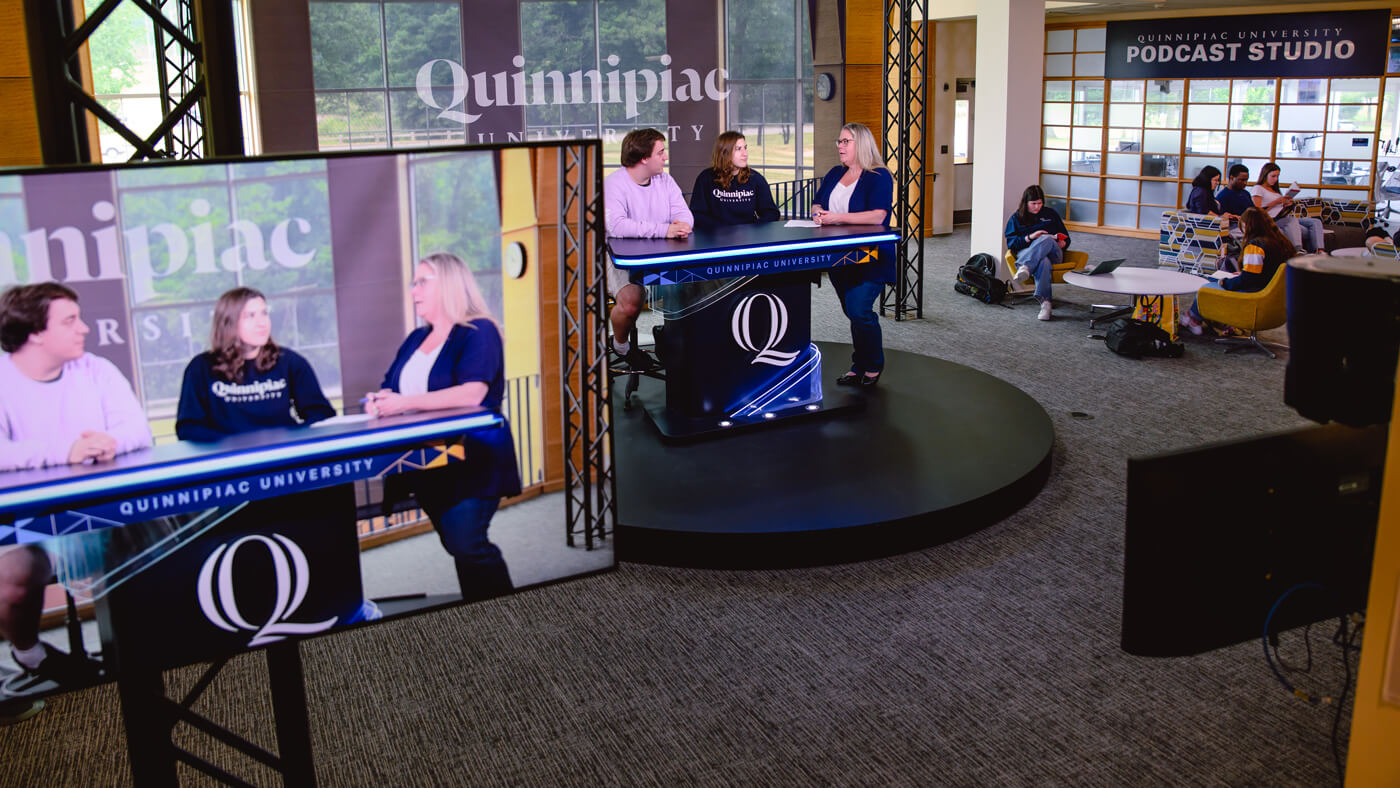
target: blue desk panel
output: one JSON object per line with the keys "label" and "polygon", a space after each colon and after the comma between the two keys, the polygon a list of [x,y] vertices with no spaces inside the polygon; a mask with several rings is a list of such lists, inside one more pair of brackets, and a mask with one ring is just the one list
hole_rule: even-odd
{"label": "blue desk panel", "polygon": [[895,244],[899,239],[898,231],[870,225],[843,225],[812,228],[786,227],[780,222],[718,228],[711,231],[697,231],[685,240],[614,238],[607,239],[614,265],[621,270],[642,272],[642,285],[662,285],[809,270],[823,270],[845,265],[874,262],[876,247]]}
{"label": "blue desk panel", "polygon": [[510,430],[506,420],[497,413],[477,408],[407,415],[320,427],[263,430],[237,435],[215,443],[181,442],[122,455],[111,462],[78,466],[63,466],[0,474],[0,545],[35,542],[40,540],[315,489],[446,463],[461,458],[460,439],[469,434],[485,435],[494,430]]}

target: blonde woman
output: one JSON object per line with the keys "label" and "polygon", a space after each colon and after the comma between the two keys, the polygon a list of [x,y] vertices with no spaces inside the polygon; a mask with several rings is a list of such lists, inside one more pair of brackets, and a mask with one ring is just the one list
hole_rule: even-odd
{"label": "blonde woman", "polygon": [[[819,225],[880,225],[888,228],[893,205],[893,181],[869,129],[860,123],[848,123],[841,128],[837,141],[839,164],[827,173],[814,200],[812,219]],[[852,368],[835,380],[840,385],[876,385],[884,367],[881,329],[872,305],[885,284],[895,282],[895,257],[882,254],[877,262],[831,269],[828,274],[851,326],[853,345]]]}
{"label": "blonde woman", "polygon": [[[424,257],[416,267],[410,290],[417,315],[427,324],[413,331],[402,344],[379,389],[366,397],[366,411],[381,418],[410,411],[427,411],[479,406],[493,410],[501,409],[505,393],[502,337],[466,264],[454,255],[439,253]],[[502,553],[488,538],[488,527],[502,497],[520,493],[521,486],[508,430],[468,437],[465,460],[416,475],[408,480],[422,509],[429,515],[447,552],[453,556],[464,600],[484,599],[507,593],[513,588]]]}

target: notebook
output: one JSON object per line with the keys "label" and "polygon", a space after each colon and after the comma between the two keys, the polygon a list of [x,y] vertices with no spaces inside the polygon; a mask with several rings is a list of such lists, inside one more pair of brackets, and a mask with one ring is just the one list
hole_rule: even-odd
{"label": "notebook", "polygon": [[1091,268],[1086,267],[1078,272],[1087,275],[1094,275],[1110,273],[1125,262],[1125,258],[1118,258],[1101,261],[1096,265]]}

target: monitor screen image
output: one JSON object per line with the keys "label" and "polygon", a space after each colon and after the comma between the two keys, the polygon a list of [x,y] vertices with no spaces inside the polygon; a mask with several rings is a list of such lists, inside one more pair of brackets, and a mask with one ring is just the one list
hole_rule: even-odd
{"label": "monitor screen image", "polygon": [[[75,309],[62,335],[47,324],[22,330],[0,367],[0,563],[30,580],[51,612],[71,600],[94,620],[79,643],[55,628],[40,633],[41,647],[68,655],[60,672],[0,657],[0,698],[61,691],[116,678],[125,666],[170,667],[609,569],[614,565],[610,541],[576,543],[566,521],[558,431],[563,400],[558,346],[560,277],[558,176],[564,151],[597,168],[600,143],[574,142],[193,161],[0,173],[0,291],[14,292],[6,332],[24,309]],[[35,359],[63,362],[57,379],[35,372]],[[582,198],[602,200],[582,177]],[[53,281],[67,290],[33,289]]]}

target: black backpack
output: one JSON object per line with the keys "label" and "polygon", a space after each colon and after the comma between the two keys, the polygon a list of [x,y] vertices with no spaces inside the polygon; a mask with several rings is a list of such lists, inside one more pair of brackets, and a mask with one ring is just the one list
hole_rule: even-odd
{"label": "black backpack", "polygon": [[1146,356],[1151,357],[1177,358],[1184,354],[1184,344],[1172,342],[1169,334],[1158,325],[1137,319],[1117,319],[1109,326],[1105,339],[1106,346],[1115,353],[1136,359]]}
{"label": "black backpack", "polygon": [[979,253],[974,255],[963,265],[959,268],[954,288],[956,292],[967,295],[989,304],[999,303],[1006,295],[1006,284],[996,277],[996,260],[988,253]]}

